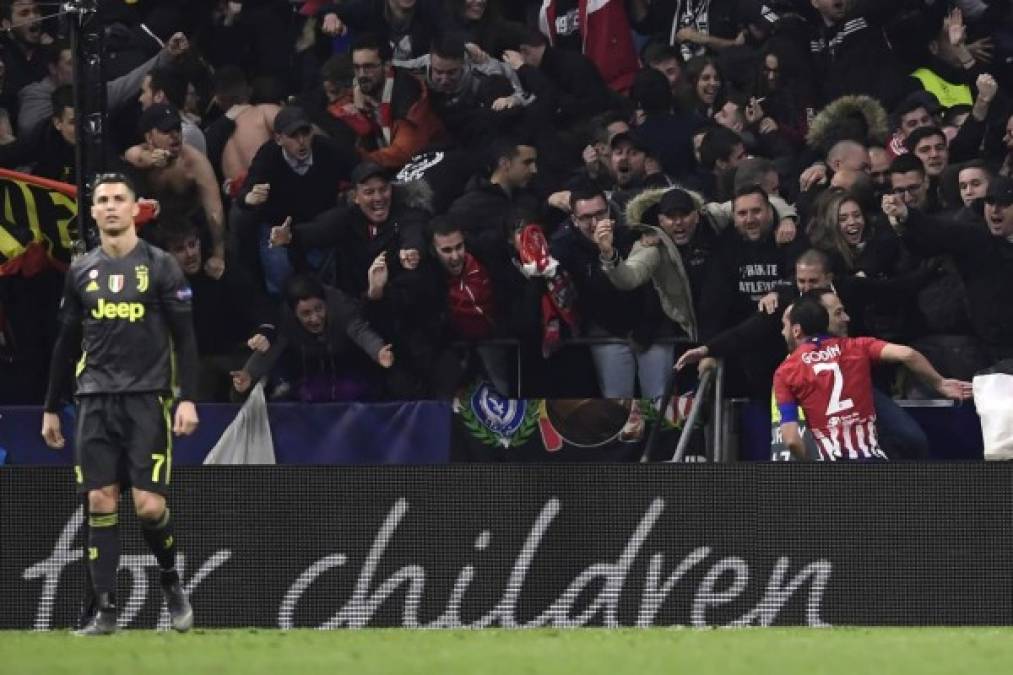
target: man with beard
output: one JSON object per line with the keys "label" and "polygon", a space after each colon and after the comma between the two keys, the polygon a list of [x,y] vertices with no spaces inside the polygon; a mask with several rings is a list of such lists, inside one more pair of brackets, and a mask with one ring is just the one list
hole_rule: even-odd
{"label": "man with beard", "polygon": [[[671,323],[666,320],[653,287],[645,283],[632,287],[617,288],[601,264],[599,247],[593,238],[598,223],[614,224],[605,195],[592,186],[576,187],[570,196],[572,217],[554,233],[551,242],[551,254],[570,275],[577,289],[577,311],[583,323],[581,332],[593,337],[613,338],[613,343],[590,345],[590,351],[597,375],[600,392],[606,398],[633,398],[637,382],[641,397],[654,399],[663,396],[668,367],[674,360],[674,344],[662,344],[655,338],[674,335]],[[627,228],[619,226],[613,230],[614,246],[622,259],[627,257],[634,238]],[[660,248],[647,254],[661,260]],[[660,283],[673,283],[673,278],[665,277]]]}
{"label": "man with beard", "polygon": [[[525,278],[513,263],[511,253],[504,239],[490,249],[483,249],[473,241],[467,241],[461,227],[447,218],[437,217],[429,225],[430,250],[434,264],[424,265],[429,333],[435,354],[434,363],[442,365],[445,373],[432,368],[435,394],[453,396],[469,374],[478,369],[502,397],[517,396],[516,367],[516,350],[511,346],[485,342],[497,339],[515,339],[525,343],[536,341],[539,324],[539,312],[542,290],[539,281]],[[447,365],[445,357],[448,352],[454,356],[454,363]],[[465,347],[447,345],[451,343],[470,343]]]}
{"label": "man with beard", "polygon": [[646,189],[655,188],[671,187],[673,182],[660,168],[656,162],[652,162],[651,148],[644,137],[635,130],[617,133],[612,137],[610,159],[612,169],[611,174],[614,180],[610,190],[606,190],[611,205],[619,211],[624,212],[628,203]]}
{"label": "man with beard", "polygon": [[214,278],[220,278],[225,269],[224,212],[214,171],[204,154],[182,141],[181,119],[176,108],[160,102],[151,106],[141,114],[140,131],[145,139],[145,143],[129,148],[124,159],[141,171],[146,188],[145,195],[158,200],[163,215],[168,218],[190,219],[198,205],[203,209],[204,219],[212,239],[212,253],[204,265],[208,274]]}
{"label": "man with beard", "polygon": [[354,75],[353,102],[331,112],[352,129],[358,138],[358,150],[361,157],[389,169],[398,170],[416,153],[431,143],[438,141],[445,133],[443,125],[431,108],[428,89],[419,79],[391,65],[392,52],[389,45],[376,35],[366,34],[357,37],[353,42],[351,50]]}
{"label": "man with beard", "polygon": [[36,0],[11,0],[0,3],[2,26],[5,35],[0,41],[5,69],[6,89],[17,93],[28,84],[41,80],[47,76],[48,68],[46,60],[39,46],[52,42],[52,37],[42,32],[41,12]]}
{"label": "man with beard", "polygon": [[453,221],[461,224],[469,240],[479,240],[483,248],[505,239],[518,217],[535,218],[544,210],[538,197],[527,188],[537,171],[538,154],[536,148],[525,139],[500,138],[493,141],[487,150],[489,178],[476,177],[470,181],[466,192],[451,205],[447,215]]}
{"label": "man with beard", "polygon": [[761,187],[753,185],[737,191],[733,203],[734,228],[727,228],[720,236],[715,257],[702,293],[700,323],[702,336],[709,337],[723,329],[737,323],[752,314],[758,301],[769,292],[790,285],[790,275],[796,259],[804,249],[805,243],[801,236],[786,244],[779,243],[774,236],[775,211],[768,196]]}
{"label": "man with beard", "polygon": [[798,425],[802,411],[824,461],[848,460],[871,461],[887,459],[878,439],[871,373],[871,364],[880,361],[902,364],[942,396],[956,400],[965,400],[971,397],[971,382],[943,378],[922,354],[909,347],[889,343],[873,338],[838,337],[829,334],[829,313],[820,300],[826,289],[816,289],[805,294],[784,312],[782,336],[792,353],[778,369],[774,377],[774,389],[783,442],[797,458],[803,460],[808,458]]}
{"label": "man with beard", "polygon": [[[163,67],[159,66],[151,69],[141,80],[138,100],[143,111],[156,104],[165,104],[173,106],[178,110],[184,110],[189,82],[187,75],[178,67]],[[198,125],[183,116],[182,121],[182,134],[183,142],[193,147],[206,156],[207,152],[206,140],[203,132]]]}
{"label": "man with beard", "polygon": [[[714,366],[714,359],[736,358],[747,353],[744,365],[752,385],[750,397],[761,401],[770,396],[770,383],[775,370],[785,357],[785,344],[780,333],[780,309],[788,306],[802,294],[820,288],[833,289],[833,293],[820,296],[831,317],[829,334],[841,337],[851,334],[865,334],[862,318],[866,306],[874,299],[889,297],[900,300],[908,297],[925,280],[923,275],[892,281],[875,280],[857,277],[834,278],[829,258],[821,251],[810,249],[800,256],[795,265],[795,284],[780,290],[776,305],[756,312],[739,324],[714,336],[703,345],[688,350],[677,360],[677,370],[700,362],[701,371]],[[927,437],[919,425],[887,395],[876,389],[873,394],[882,445],[892,459],[923,460],[928,458],[929,446]]]}

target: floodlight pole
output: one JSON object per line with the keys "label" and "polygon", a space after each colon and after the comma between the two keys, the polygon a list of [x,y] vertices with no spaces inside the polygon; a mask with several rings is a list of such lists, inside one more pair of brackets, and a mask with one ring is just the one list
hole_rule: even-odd
{"label": "floodlight pole", "polygon": [[78,210],[76,252],[81,253],[98,245],[98,233],[90,213],[89,178],[105,170],[107,163],[105,152],[107,108],[105,79],[103,70],[104,34],[98,15],[98,0],[70,0],[62,6],[69,19],[71,48],[74,60],[74,98],[76,135],[75,154]]}

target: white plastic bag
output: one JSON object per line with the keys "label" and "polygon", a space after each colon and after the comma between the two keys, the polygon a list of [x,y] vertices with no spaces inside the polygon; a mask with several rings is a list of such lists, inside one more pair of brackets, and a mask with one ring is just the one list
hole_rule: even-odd
{"label": "white plastic bag", "polygon": [[264,383],[262,379],[255,386],[234,420],[226,429],[217,443],[204,460],[204,465],[276,464],[272,438],[264,392]]}
{"label": "white plastic bag", "polygon": [[[974,402],[980,419],[984,443],[984,456],[986,460],[1013,460],[1013,374],[1005,372],[990,372],[985,374],[976,375],[973,379]],[[997,367],[990,370],[1003,370]]]}

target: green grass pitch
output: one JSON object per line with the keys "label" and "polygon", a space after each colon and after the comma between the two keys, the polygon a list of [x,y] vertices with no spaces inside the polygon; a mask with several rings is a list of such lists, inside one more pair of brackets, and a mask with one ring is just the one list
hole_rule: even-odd
{"label": "green grass pitch", "polygon": [[728,629],[706,630],[658,628],[654,629],[622,629],[435,631],[383,630],[336,631],[198,630],[186,635],[130,630],[108,638],[77,638],[64,631],[43,633],[0,631],[0,675],[66,674],[139,675],[185,674],[300,675],[307,673],[479,675],[483,674],[526,675],[530,674],[633,675],[673,673],[736,675],[794,674],[815,675],[997,673],[1013,673],[1013,628],[938,628]]}

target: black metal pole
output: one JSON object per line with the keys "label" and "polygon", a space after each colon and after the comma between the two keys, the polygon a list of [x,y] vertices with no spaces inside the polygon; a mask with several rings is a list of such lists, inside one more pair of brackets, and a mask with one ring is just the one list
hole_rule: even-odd
{"label": "black metal pole", "polygon": [[76,137],[75,156],[77,180],[78,234],[77,248],[79,253],[98,245],[98,234],[90,214],[90,197],[88,186],[93,176],[104,171],[108,163],[105,155],[106,113],[106,89],[103,71],[103,30],[98,18],[97,0],[75,0],[65,5],[71,14],[69,23],[72,53],[74,57],[74,98],[76,114]]}

